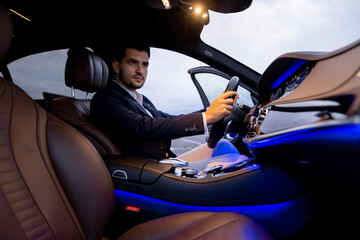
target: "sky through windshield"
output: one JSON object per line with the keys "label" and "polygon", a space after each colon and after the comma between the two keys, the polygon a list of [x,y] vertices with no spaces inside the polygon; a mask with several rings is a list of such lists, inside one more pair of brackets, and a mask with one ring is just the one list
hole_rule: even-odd
{"label": "sky through windshield", "polygon": [[210,12],[210,24],[204,27],[201,37],[204,42],[224,52],[262,74],[266,68],[275,58],[284,53],[296,51],[332,51],[342,47],[355,41],[360,38],[360,0],[253,0],[252,5],[243,12],[231,14],[221,14],[214,12]]}

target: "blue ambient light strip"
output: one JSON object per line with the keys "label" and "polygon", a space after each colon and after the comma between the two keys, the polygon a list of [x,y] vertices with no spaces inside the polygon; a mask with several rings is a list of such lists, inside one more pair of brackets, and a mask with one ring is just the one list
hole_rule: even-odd
{"label": "blue ambient light strip", "polygon": [[275,89],[278,86],[292,74],[297,70],[308,61],[306,60],[298,59],[275,81],[270,85],[271,89]]}
{"label": "blue ambient light strip", "polygon": [[356,124],[345,124],[343,125],[338,125],[321,128],[309,128],[301,129],[265,139],[248,143],[247,142],[247,146],[252,150],[260,149],[284,144],[297,143],[295,142],[301,143],[309,139],[321,141],[328,141],[335,138],[339,142],[343,141],[350,142],[356,144],[360,141],[358,137],[360,133],[360,125]]}
{"label": "blue ambient light strip", "polygon": [[258,215],[266,216],[268,217],[275,214],[279,214],[280,211],[289,207],[295,203],[293,201],[282,203],[263,205],[239,206],[222,206],[218,207],[196,206],[180,204],[157,199],[137,194],[127,192],[119,190],[115,190],[115,195],[118,202],[125,202],[126,205],[138,206],[142,209],[146,208],[147,209],[160,212],[166,215],[187,212],[203,211],[220,212],[234,212],[253,215],[253,214]]}
{"label": "blue ambient light strip", "polygon": [[[175,214],[187,212],[209,211],[212,212],[233,212],[241,214],[257,220],[263,224],[271,233],[274,237],[283,237],[295,231],[308,221],[312,215],[315,208],[310,194],[306,194],[300,197],[287,202],[264,205],[238,206],[222,206],[218,207],[196,206],[180,204],[157,199],[137,194],[127,192],[119,190],[115,190],[116,201],[121,204],[139,207],[140,211],[157,212],[157,216],[161,215],[165,216]],[[234,185],[234,190],[237,188]]]}

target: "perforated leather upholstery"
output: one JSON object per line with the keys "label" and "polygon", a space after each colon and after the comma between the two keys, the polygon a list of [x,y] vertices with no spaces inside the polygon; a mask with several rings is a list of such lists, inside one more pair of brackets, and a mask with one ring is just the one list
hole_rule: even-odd
{"label": "perforated leather upholstery", "polygon": [[[105,87],[108,79],[108,68],[105,62],[98,56],[89,50],[82,48],[77,48],[68,50],[68,58],[65,70],[65,82],[67,86],[80,90],[91,93]],[[85,136],[86,136],[99,152],[101,154],[120,154],[120,152],[114,144],[109,140],[107,136],[92,124],[89,119],[90,117],[90,101],[88,100],[64,97],[55,99],[50,103],[50,112],[57,116],[77,129]]]}
{"label": "perforated leather upholstery", "polygon": [[34,239],[42,237],[47,237],[61,239],[97,239],[101,238],[105,224],[114,206],[114,192],[111,178],[104,163],[93,146],[89,144],[88,140],[71,127],[46,112],[21,90],[7,80],[0,78],[0,85],[0,143],[0,184],[1,188],[0,197],[1,211],[0,218],[0,239]]}

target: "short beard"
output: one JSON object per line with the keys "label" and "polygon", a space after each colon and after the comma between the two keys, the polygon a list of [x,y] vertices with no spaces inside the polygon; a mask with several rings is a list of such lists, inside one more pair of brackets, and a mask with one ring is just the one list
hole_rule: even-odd
{"label": "short beard", "polygon": [[143,86],[138,87],[140,86],[133,85],[132,83],[127,83],[127,82],[123,80],[122,73],[120,70],[119,76],[119,80],[122,84],[131,89],[139,89]]}

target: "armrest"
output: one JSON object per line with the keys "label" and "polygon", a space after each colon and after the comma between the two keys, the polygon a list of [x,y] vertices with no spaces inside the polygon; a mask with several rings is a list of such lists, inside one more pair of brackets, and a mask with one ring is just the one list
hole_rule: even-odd
{"label": "armrest", "polygon": [[157,160],[145,158],[135,157],[131,157],[119,155],[102,155],[103,158],[110,172],[111,176],[115,179],[119,179],[127,181],[137,182],[147,184],[153,183],[163,174],[173,169],[173,166],[169,164],[162,164],[157,162]]}

